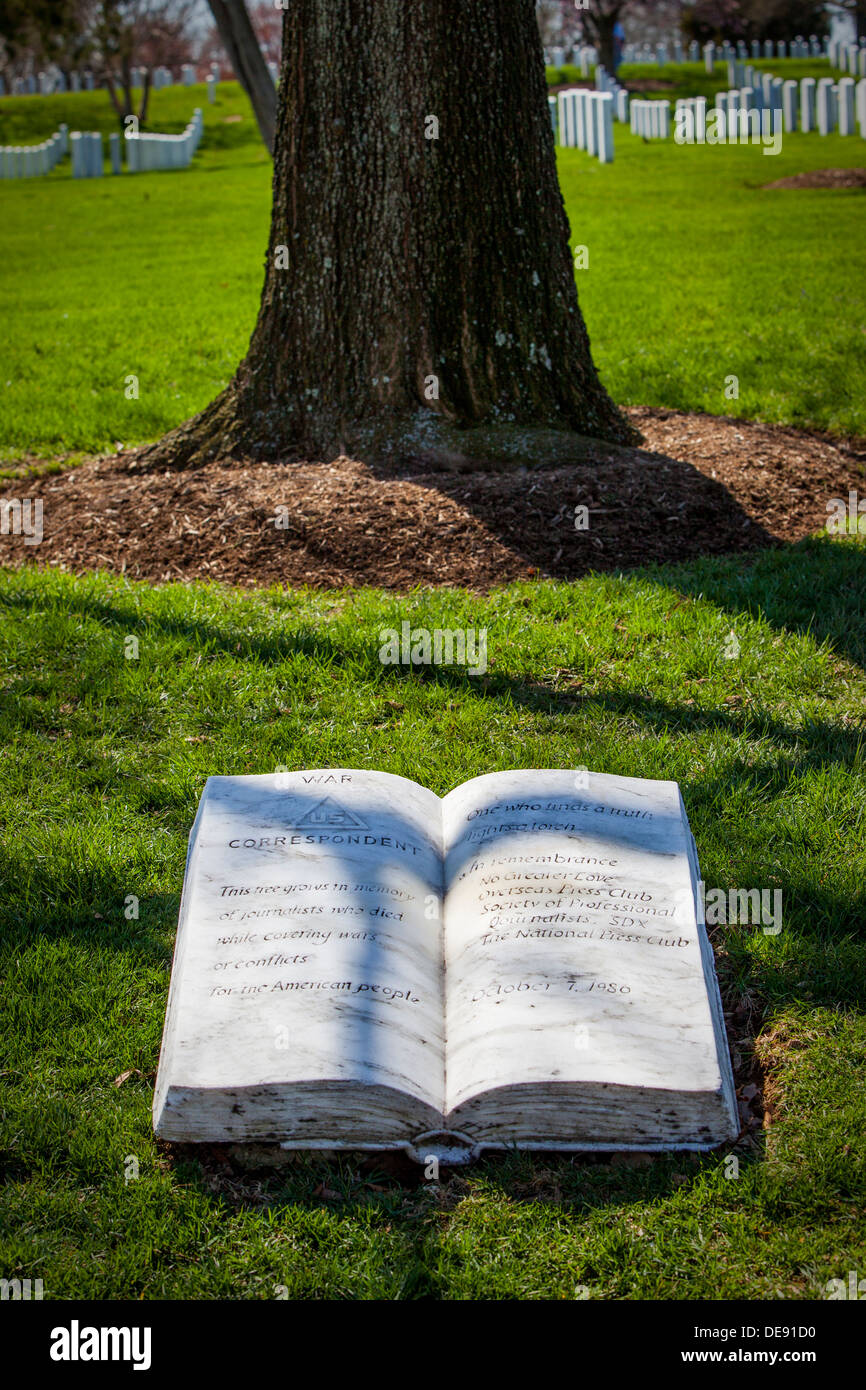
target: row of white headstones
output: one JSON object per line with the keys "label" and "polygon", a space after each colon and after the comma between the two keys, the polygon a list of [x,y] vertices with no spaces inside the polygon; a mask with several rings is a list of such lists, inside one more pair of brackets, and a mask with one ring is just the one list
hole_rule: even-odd
{"label": "row of white headstones", "polygon": [[[34,146],[20,147],[0,146],[0,178],[24,178],[47,174],[67,153],[71,153],[71,173],[75,178],[98,177],[104,173],[104,151],[102,135],[98,132],[70,132],[64,123],[49,140]],[[201,109],[196,107],[192,119],[181,134],[127,133],[123,140],[126,150],[127,172],[145,172],[188,167],[203,135],[203,119]],[[110,167],[114,175],[122,172],[122,144],[119,132],[108,135]]]}
{"label": "row of white headstones", "polygon": [[[735,113],[736,128],[758,120],[768,129],[785,133],[798,130],[808,133],[854,135],[858,131],[866,139],[866,77],[856,82],[853,78],[784,80],[767,73],[756,73],[750,65],[742,71],[747,85],[716,94],[715,107],[730,122],[729,113]],[[548,98],[555,137],[561,146],[581,148],[607,164],[614,159],[613,122],[628,123],[632,132],[647,139],[668,139],[673,134],[671,104],[668,100],[647,100],[630,97],[629,93],[599,65],[596,69],[596,92],[586,88],[570,88]],[[682,143],[721,143],[705,140],[708,98],[700,97],[677,100],[673,120],[680,121],[690,134]],[[728,76],[739,76],[739,64],[732,63]],[[741,118],[742,111],[771,114]]]}
{"label": "row of white headstones", "polygon": [[[97,90],[97,77],[90,71],[71,73],[68,84],[65,75],[58,70],[41,72],[14,80],[10,95],[52,95]],[[175,77],[169,68],[162,66],[150,70],[151,86],[156,90],[175,85]],[[198,79],[195,66],[188,64],[181,67],[180,85],[193,86]],[[130,81],[132,89],[139,89],[143,86],[145,69],[133,67],[130,72]],[[4,79],[0,76],[0,97],[7,95]],[[215,66],[209,77],[219,80],[219,71]]]}
{"label": "row of white headstones", "polygon": [[558,93],[556,98],[549,97],[552,122],[560,145],[582,149],[603,163],[612,163],[614,155],[613,123],[614,119],[614,96],[609,92],[600,92],[585,88],[573,88]]}
{"label": "row of white headstones", "polygon": [[180,135],[161,134],[131,134],[126,136],[127,169],[131,172],[137,172],[188,167],[200,143],[203,132],[203,116],[200,108],[195,108],[192,119]]}
{"label": "row of white headstones", "polygon": [[[716,60],[748,59],[750,50],[745,41],[739,40],[735,47],[728,39],[719,44],[709,42],[702,47],[694,39],[686,48],[680,38],[658,42],[654,48],[647,45],[624,44],[622,62],[646,64],[655,62],[660,66],[700,61],[702,56],[710,72]],[[801,35],[789,42],[751,41],[751,55],[753,59],[830,57],[834,65],[845,70],[845,61],[841,59],[841,49],[851,47],[820,39],[814,35],[807,40]],[[589,76],[591,68],[597,63],[598,54],[594,46],[576,45],[570,50],[564,47],[555,47],[547,51],[546,57],[550,65],[560,68],[568,61],[570,52],[572,62],[580,68],[582,76]],[[860,50],[854,47],[855,54]]]}
{"label": "row of white headstones", "polygon": [[[714,108],[726,116],[726,129],[745,135],[751,124],[787,133],[799,130],[805,133],[856,135],[858,128],[862,138],[866,138],[866,79],[843,78],[839,80],[806,78],[785,81],[765,73],[760,84],[717,93]],[[632,132],[649,139],[669,138],[671,134],[670,102],[631,100],[630,123]],[[682,143],[706,143],[708,100],[702,97],[677,99],[673,121],[690,133]]]}
{"label": "row of white headstones", "polygon": [[[59,71],[47,73],[43,72],[14,80],[10,95],[49,95],[92,91],[97,88],[97,81],[93,73],[88,71],[83,74],[72,72],[68,86],[65,76]],[[155,91],[176,85],[174,75],[169,68],[160,66],[150,71],[151,86]],[[216,85],[221,79],[220,67],[214,63],[205,78],[211,102],[215,100]],[[180,84],[187,87],[194,85],[198,80],[196,68],[190,64],[182,65]],[[146,69],[133,67],[130,72],[130,83],[133,90],[142,89]],[[278,83],[279,69],[276,63],[269,61],[267,67],[274,84]],[[7,95],[5,80],[0,73],[0,97]]]}
{"label": "row of white headstones", "polygon": [[[748,58],[749,50],[741,39],[735,47],[727,39],[720,46],[709,42],[702,50],[697,41],[692,41],[686,49],[679,38],[657,43],[655,47],[626,44],[623,51],[623,62],[668,64],[699,61],[702,51],[705,63],[713,64],[717,59]],[[780,57],[803,58],[828,55],[833,65],[855,74],[855,65],[846,67],[846,63],[862,62],[862,49],[836,41],[822,40],[813,35],[808,41],[800,35],[789,43],[782,41],[751,42],[752,59]],[[11,95],[46,95],[95,89],[97,80],[91,71],[71,73],[68,87],[64,74],[57,70],[32,74],[14,81]],[[547,51],[547,56],[552,66],[563,67],[570,54],[574,62],[579,65],[583,76],[589,76],[591,67],[597,62],[597,50],[591,46],[581,45],[570,50],[560,46]],[[156,90],[175,85],[176,80],[171,68],[160,66],[151,70],[151,85]],[[197,69],[191,64],[183,64],[180,71],[180,85],[191,86],[197,82]],[[133,89],[142,88],[145,74],[144,67],[132,67],[130,78]],[[220,80],[219,66],[212,63],[212,70],[205,79],[209,85]],[[278,65],[268,61],[268,68],[274,83],[278,80]],[[0,97],[7,95],[4,80],[0,74]]]}
{"label": "row of white headstones", "polygon": [[0,177],[7,178],[30,177],[48,173],[67,154],[69,146],[69,134],[67,124],[62,124],[59,128],[48,140],[34,146],[20,147],[0,146]]}
{"label": "row of white headstones", "polygon": [[[782,40],[777,43],[775,52],[772,40],[764,41],[763,50],[758,40],[751,43],[752,60],[780,58],[793,58],[826,57],[832,66],[855,75],[866,76],[866,46],[855,44],[851,45],[828,39],[820,41],[813,35],[808,43],[800,37],[787,44]],[[718,60],[744,62],[749,55],[745,42],[739,41],[736,50],[727,42],[720,48],[711,41],[703,46],[704,69],[711,74]]]}

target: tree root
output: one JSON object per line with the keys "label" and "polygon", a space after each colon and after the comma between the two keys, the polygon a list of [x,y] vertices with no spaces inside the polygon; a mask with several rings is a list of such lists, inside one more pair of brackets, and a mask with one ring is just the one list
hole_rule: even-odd
{"label": "tree root", "polygon": [[601,464],[611,459],[620,448],[640,446],[643,437],[624,419],[619,439],[595,438],[566,429],[511,423],[460,426],[426,409],[395,421],[356,422],[339,431],[325,447],[301,441],[276,448],[273,442],[256,437],[255,425],[244,425],[233,382],[202,413],[171,431],[156,444],[139,451],[129,465],[130,471],[143,472],[191,469],[219,460],[250,460],[275,462],[326,461],[345,455],[374,466],[395,470],[418,464],[434,471],[467,472],[515,467],[564,466],[571,464]]}

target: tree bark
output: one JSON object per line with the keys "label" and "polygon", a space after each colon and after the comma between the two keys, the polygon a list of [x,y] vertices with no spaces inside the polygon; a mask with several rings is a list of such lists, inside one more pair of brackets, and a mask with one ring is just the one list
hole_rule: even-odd
{"label": "tree bark", "polygon": [[208,0],[221,39],[236,75],[251,102],[263,140],[269,152],[273,154],[277,103],[274,85],[250,20],[244,0]]}
{"label": "tree bark", "polygon": [[612,76],[615,70],[614,39],[614,29],[621,16],[624,5],[616,5],[605,11],[598,10],[584,12],[583,23],[598,53],[598,61]]}
{"label": "tree bark", "polygon": [[148,67],[143,73],[141,98],[138,115],[140,125],[143,125],[147,120],[148,111],[151,88],[151,72]]}
{"label": "tree bark", "polygon": [[561,457],[569,439],[578,455],[585,452],[575,435],[629,444],[639,438],[612,403],[597,377],[577,299],[567,219],[558,183],[541,45],[532,0],[481,0],[454,6],[438,0],[294,0],[284,17],[283,54],[275,150],[272,224],[259,317],[246,356],[229,386],[200,416],[173,432],[143,458],[143,466],[178,466],[228,456],[272,459],[434,455],[464,465],[490,456],[527,458],[540,447]]}
{"label": "tree bark", "polygon": [[604,67],[608,74],[613,75],[615,72],[614,29],[616,21],[615,17],[600,16],[597,21],[598,36],[599,61]]}

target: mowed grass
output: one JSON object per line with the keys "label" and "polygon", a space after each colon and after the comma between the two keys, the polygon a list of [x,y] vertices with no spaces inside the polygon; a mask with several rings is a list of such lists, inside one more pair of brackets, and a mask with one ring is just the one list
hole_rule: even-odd
{"label": "mowed grass", "polygon": [[[866,165],[861,138],[787,135],[780,156],[767,158],[760,147],[685,147],[642,140],[616,125],[616,162],[604,167],[580,151],[559,151],[560,178],[576,244],[589,248],[589,269],[577,271],[578,288],[596,362],[613,397],[621,403],[676,407],[820,428],[840,434],[866,435],[866,244],[863,191],[766,190],[762,184],[810,169]],[[245,99],[236,84],[224,83],[216,107],[208,105],[205,87],[171,89],[153,94],[150,126],[181,130],[196,103],[205,115],[205,136],[191,170],[73,182],[65,163],[48,178],[0,183],[0,462],[71,455],[150,441],[206,404],[228,380],[246,348],[258,307],[269,228],[271,167]],[[118,128],[105,93],[0,100],[0,143],[38,140],[65,119],[72,128]],[[676,95],[727,85],[721,64],[713,78],[683,69],[629,69],[624,75],[678,76]],[[827,65],[777,62],[762,65],[783,75],[789,67],[829,72]],[[138,399],[128,399],[131,376],[138,378]]]}
{"label": "mowed grass", "polygon": [[[66,160],[47,179],[0,182],[0,303],[5,329],[0,346],[0,460],[104,450],[152,439],[208,402],[230,378],[250,338],[264,277],[272,167],[247,102],[237,83],[221,83],[217,104],[209,106],[205,87],[165,89],[152,94],[150,129],[181,131],[197,105],[205,112],[206,134],[190,170],[73,181]],[[63,97],[0,100],[0,143],[19,143],[32,122],[34,142],[66,119],[71,128],[101,129],[105,135],[119,128],[105,92]],[[137,377],[138,399],[127,397],[130,376]]]}
{"label": "mowed grass", "polygon": [[[195,585],[145,586],[109,576],[7,571],[0,596],[0,814],[2,821],[3,1102],[0,1267],[5,1277],[43,1278],[45,1298],[127,1297],[316,1298],[651,1298],[823,1298],[827,1281],[866,1267],[866,942],[866,769],[863,758],[866,628],[863,544],[826,538],[764,555],[564,583],[521,583],[482,599],[459,592],[237,592]],[[708,886],[782,888],[784,929],[775,937],[742,925],[716,929],[722,989],[752,1010],[775,1119],[758,1151],[741,1151],[737,1178],[725,1154],[659,1157],[643,1168],[543,1157],[491,1158],[438,1185],[403,1186],[381,1171],[309,1156],[287,1170],[228,1184],[156,1148],[150,1114],[189,825],[208,774],[270,772],[279,765],[375,767],[414,778],[441,793],[479,772],[515,767],[578,766],[680,782]],[[424,627],[487,627],[489,673],[476,679],[454,669],[382,668],[379,630],[406,621]],[[733,1044],[749,1059],[748,1027],[737,1025]],[[731,629],[741,643],[738,660],[724,656]],[[138,659],[124,658],[127,636],[139,638]],[[138,919],[126,918],[129,894],[138,899]]]}
{"label": "mowed grass", "polygon": [[[604,167],[578,150],[559,151],[559,172],[575,245],[588,248],[589,269],[577,271],[578,292],[601,377],[620,404],[660,406],[821,429],[843,435],[866,435],[866,198],[861,190],[767,189],[763,184],[821,167],[866,167],[866,146],[858,138],[786,135],[780,155],[766,156],[758,145],[687,147],[671,141],[645,141],[616,126],[616,165]],[[616,170],[616,190],[606,184],[611,166]]]}

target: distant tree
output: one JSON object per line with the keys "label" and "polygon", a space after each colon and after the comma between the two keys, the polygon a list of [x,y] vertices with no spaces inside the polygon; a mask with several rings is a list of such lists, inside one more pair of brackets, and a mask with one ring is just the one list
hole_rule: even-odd
{"label": "distant tree", "polygon": [[858,38],[866,34],[866,0],[836,0],[830,8],[853,19]]}
{"label": "distant tree", "polygon": [[567,9],[567,0],[565,6],[562,0],[537,0],[536,13],[540,35],[543,47],[548,49],[553,45],[563,42],[566,38],[564,9]]}
{"label": "distant tree", "polygon": [[250,20],[266,60],[279,63],[281,55],[282,35],[282,9],[275,6],[272,0],[259,0],[259,3],[252,5],[250,9]]}
{"label": "distant tree", "polygon": [[758,39],[789,40],[799,35],[808,36],[814,34],[822,36],[828,32],[829,18],[824,0],[741,0],[750,37]]}
{"label": "distant tree", "polygon": [[682,26],[684,34],[701,42],[724,38],[738,39],[748,37],[748,24],[743,12],[741,0],[698,0],[685,6],[683,11]]}
{"label": "distant tree", "polygon": [[[175,68],[189,61],[192,54],[190,24],[195,8],[195,0],[99,0],[91,25],[93,65],[98,76],[105,84],[122,127],[133,114],[142,123],[146,121],[151,87],[151,68],[162,65]],[[134,67],[144,68],[140,100],[136,111],[133,93],[132,71]]]}
{"label": "distant tree", "polygon": [[[830,25],[825,0],[696,0],[684,8],[683,27],[686,32],[701,41],[722,37],[764,40],[787,41],[797,36],[825,35]],[[851,0],[851,3],[866,4],[866,0]]]}
{"label": "distant tree", "polygon": [[33,8],[39,29],[44,65],[53,64],[62,72],[68,81],[72,72],[81,68],[88,60],[92,47],[91,25],[95,9],[95,0],[40,0]]}
{"label": "distant tree", "polygon": [[33,21],[32,7],[23,0],[0,0],[0,70],[16,71],[31,53],[38,38],[38,30]]}
{"label": "distant tree", "polygon": [[210,7],[222,43],[236,76],[250,100],[264,142],[269,152],[273,152],[277,105],[275,88],[247,9],[244,0],[209,0]]}
{"label": "distant tree", "polygon": [[598,52],[598,59],[608,72],[614,72],[614,30],[617,22],[622,22],[627,15],[630,5],[630,0],[595,0],[590,7],[580,12],[585,34]]}
{"label": "distant tree", "polygon": [[598,50],[599,60],[609,72],[613,72],[614,56],[614,29],[618,21],[622,23],[628,40],[637,40],[638,36],[646,38],[653,34],[659,37],[671,35],[679,30],[681,5],[675,0],[593,0],[589,6],[576,12],[581,20],[585,38]]}
{"label": "distant tree", "polygon": [[30,69],[37,70],[54,65],[68,77],[71,70],[85,61],[92,45],[90,28],[96,0],[0,0],[0,70],[6,68],[18,75]]}
{"label": "distant tree", "polygon": [[682,8],[681,0],[633,0],[628,8],[625,21],[627,40],[633,42],[647,42],[651,44],[667,40],[681,32]]}

